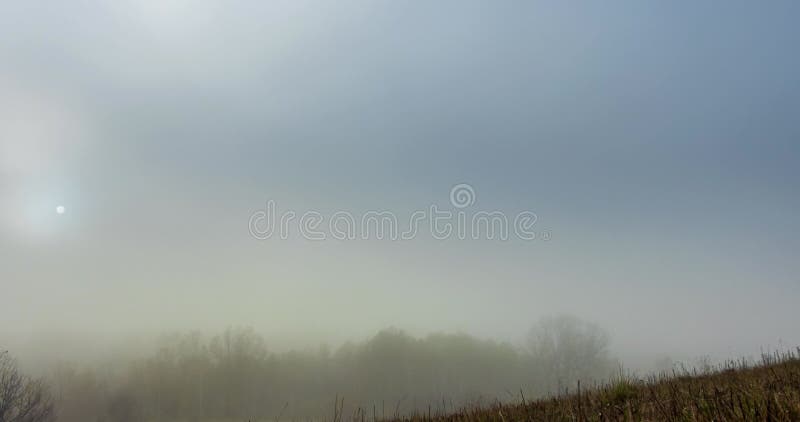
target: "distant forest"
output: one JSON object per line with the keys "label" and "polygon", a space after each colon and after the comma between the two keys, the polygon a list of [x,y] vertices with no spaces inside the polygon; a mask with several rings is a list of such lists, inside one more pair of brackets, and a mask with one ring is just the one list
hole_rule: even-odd
{"label": "distant forest", "polygon": [[241,420],[279,417],[290,419],[332,416],[336,407],[346,414],[360,408],[367,414],[381,418],[418,411],[444,412],[472,403],[519,401],[522,396],[531,398],[559,390],[572,388],[579,379],[587,386],[607,379],[618,369],[617,362],[608,355],[608,335],[599,327],[572,317],[564,316],[545,319],[532,328],[524,346],[481,340],[465,334],[434,334],[418,339],[398,329],[387,329],[362,343],[347,343],[334,350],[324,346],[312,351],[271,352],[264,339],[252,329],[231,329],[210,338],[194,333],[166,335],[152,356],[112,368],[81,368],[63,364],[48,379],[55,406],[55,413],[60,421],[213,420]]}

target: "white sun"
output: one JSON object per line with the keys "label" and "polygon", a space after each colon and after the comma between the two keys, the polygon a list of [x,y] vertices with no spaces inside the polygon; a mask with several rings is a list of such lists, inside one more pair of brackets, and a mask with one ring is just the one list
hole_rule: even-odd
{"label": "white sun", "polygon": [[64,214],[66,212],[66,208],[62,205],[60,205],[56,207],[56,213],[60,215]]}

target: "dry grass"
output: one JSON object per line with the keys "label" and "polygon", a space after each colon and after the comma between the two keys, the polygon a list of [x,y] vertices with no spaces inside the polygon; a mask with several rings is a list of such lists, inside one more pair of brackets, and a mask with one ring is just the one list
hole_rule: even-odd
{"label": "dry grass", "polygon": [[[416,414],[397,421],[633,421],[800,421],[800,347],[797,352],[764,355],[760,363],[753,365],[743,362],[730,362],[705,372],[681,371],[640,380],[623,377],[601,387],[565,393],[552,398],[529,401],[522,399],[521,403],[468,408],[448,415]],[[366,414],[356,414],[354,420],[371,420]]]}

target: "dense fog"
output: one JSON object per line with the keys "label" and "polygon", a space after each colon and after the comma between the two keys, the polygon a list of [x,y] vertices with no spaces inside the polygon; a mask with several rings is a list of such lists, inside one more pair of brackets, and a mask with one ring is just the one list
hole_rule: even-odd
{"label": "dense fog", "polygon": [[475,402],[516,401],[606,380],[623,373],[644,373],[745,357],[800,345],[797,326],[800,183],[800,60],[796,54],[798,1],[701,3],[685,0],[665,2],[453,1],[179,0],[0,1],[0,385],[20,393],[13,409],[0,397],[0,422],[16,412],[67,421],[202,420],[328,417],[334,412],[377,414],[448,411]]}

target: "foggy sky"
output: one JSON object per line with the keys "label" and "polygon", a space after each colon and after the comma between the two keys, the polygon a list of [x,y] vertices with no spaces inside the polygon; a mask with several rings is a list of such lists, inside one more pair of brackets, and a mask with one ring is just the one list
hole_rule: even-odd
{"label": "foggy sky", "polygon": [[[561,2],[217,1],[2,2],[0,15],[0,332],[13,335],[49,332],[126,333],[250,326],[275,335],[337,341],[364,336],[391,325],[417,332],[458,331],[513,341],[542,315],[568,313],[596,322],[610,330],[616,351],[683,355],[752,353],[769,346],[800,344],[795,307],[800,300],[796,187],[800,181],[800,61],[797,54],[797,2]],[[281,209],[361,212],[386,209],[403,216],[432,205],[447,206],[452,185],[468,182],[478,194],[474,210],[534,211],[538,227],[553,233],[550,241],[435,240],[423,235],[411,241],[255,240],[248,233],[248,217],[272,198]]]}

